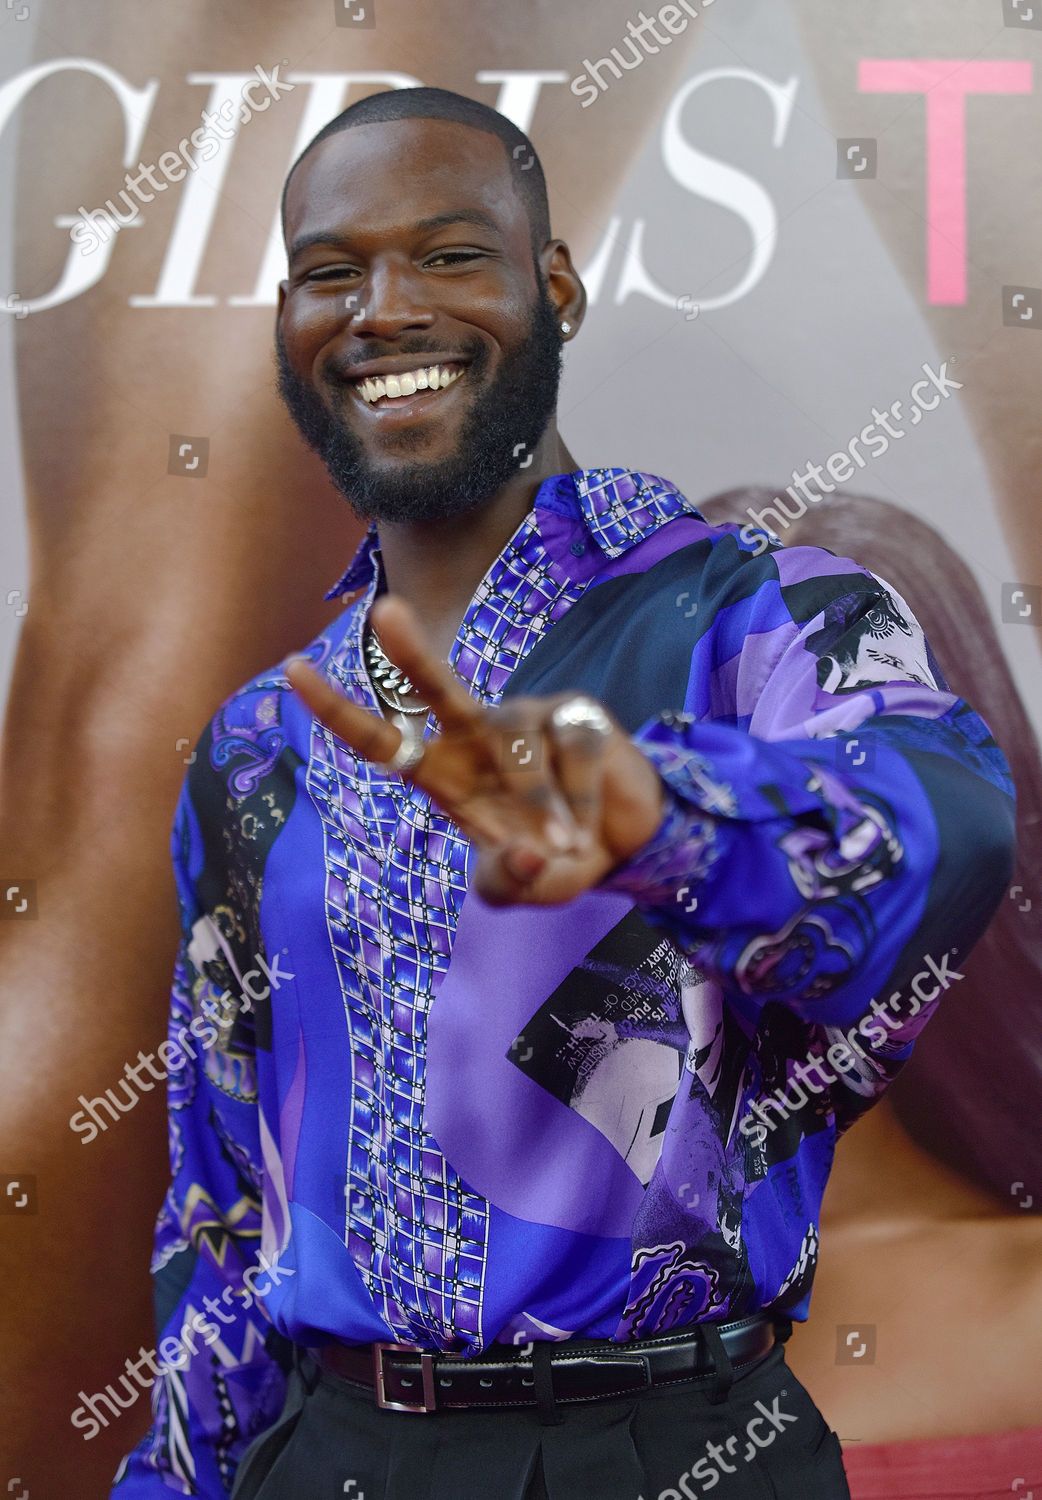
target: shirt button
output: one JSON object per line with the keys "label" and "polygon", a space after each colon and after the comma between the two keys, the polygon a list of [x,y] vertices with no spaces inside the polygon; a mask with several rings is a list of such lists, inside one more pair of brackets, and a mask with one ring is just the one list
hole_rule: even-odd
{"label": "shirt button", "polygon": [[577,541],[571,544],[570,551],[575,556],[580,556],[586,551],[585,543]]}

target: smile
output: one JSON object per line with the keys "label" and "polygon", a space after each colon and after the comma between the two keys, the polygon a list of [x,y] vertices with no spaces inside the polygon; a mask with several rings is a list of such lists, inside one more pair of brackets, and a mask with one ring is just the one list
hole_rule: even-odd
{"label": "smile", "polygon": [[407,401],[419,392],[427,392],[428,398],[436,395],[457,381],[463,373],[464,365],[457,363],[446,363],[423,367],[419,366],[392,374],[367,376],[352,382],[355,390],[367,405],[385,408]]}

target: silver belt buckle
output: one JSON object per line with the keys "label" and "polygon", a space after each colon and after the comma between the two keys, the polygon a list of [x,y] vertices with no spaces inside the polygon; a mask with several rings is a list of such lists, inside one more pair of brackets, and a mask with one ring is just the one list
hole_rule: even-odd
{"label": "silver belt buckle", "polygon": [[[389,1342],[378,1342],[373,1344],[376,1404],[378,1408],[419,1414],[436,1412],[436,1398],[433,1367],[434,1355],[429,1351],[415,1345]],[[384,1355],[416,1351],[420,1356],[420,1374],[422,1397],[418,1402],[404,1402],[388,1399],[386,1393]]]}

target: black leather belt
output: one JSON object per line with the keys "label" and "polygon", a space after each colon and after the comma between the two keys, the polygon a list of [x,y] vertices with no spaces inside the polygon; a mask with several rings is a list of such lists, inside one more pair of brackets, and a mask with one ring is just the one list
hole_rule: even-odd
{"label": "black leather belt", "polygon": [[383,1343],[356,1346],[329,1344],[306,1351],[324,1372],[372,1390],[379,1408],[416,1413],[468,1407],[518,1407],[538,1404],[537,1373],[549,1371],[553,1402],[562,1404],[602,1400],[719,1374],[720,1348],[733,1370],[752,1363],[769,1353],[779,1332],[771,1315],[759,1314],[729,1324],[691,1325],[675,1333],[625,1343],[585,1340],[519,1346],[493,1345],[478,1358],[436,1353],[405,1344]]}

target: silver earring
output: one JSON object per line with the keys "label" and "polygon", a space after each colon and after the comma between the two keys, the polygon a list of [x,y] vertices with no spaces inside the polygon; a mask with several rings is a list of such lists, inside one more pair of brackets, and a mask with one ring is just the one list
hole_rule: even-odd
{"label": "silver earring", "polygon": [[571,326],[569,322],[564,321],[560,324],[561,332],[566,335],[571,331]]}

